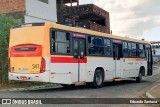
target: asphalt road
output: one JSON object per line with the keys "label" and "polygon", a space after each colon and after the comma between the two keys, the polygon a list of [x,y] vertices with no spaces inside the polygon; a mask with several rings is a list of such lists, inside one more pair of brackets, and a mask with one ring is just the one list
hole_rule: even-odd
{"label": "asphalt road", "polygon": [[[145,90],[146,91],[154,85],[156,81],[160,79],[160,69],[155,69],[154,72],[154,76],[150,77],[143,78],[143,81],[140,83],[136,83],[135,80],[127,80],[115,82],[109,82],[105,83],[103,88],[97,89],[93,89],[86,86],[78,86],[73,89],[66,89],[61,86],[58,86],[54,88],[50,89],[34,90],[26,91],[22,91],[4,92],[0,92],[0,98],[140,98],[145,94]],[[92,105],[96,107],[98,106]],[[104,105],[103,105],[104,107],[106,106]],[[74,107],[73,104],[72,106]],[[125,107],[124,105],[123,107]],[[138,105],[137,107],[139,107]]]}

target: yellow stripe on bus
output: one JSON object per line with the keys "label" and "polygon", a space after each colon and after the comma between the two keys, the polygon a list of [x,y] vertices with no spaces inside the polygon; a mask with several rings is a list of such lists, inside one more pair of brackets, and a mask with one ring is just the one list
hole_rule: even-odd
{"label": "yellow stripe on bus", "polygon": [[142,58],[128,58],[129,61],[144,61],[144,59]]}

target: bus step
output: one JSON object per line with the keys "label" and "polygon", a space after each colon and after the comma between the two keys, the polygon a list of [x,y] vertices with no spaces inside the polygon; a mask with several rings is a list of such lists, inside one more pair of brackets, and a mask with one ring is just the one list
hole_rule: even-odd
{"label": "bus step", "polygon": [[114,78],[113,81],[121,81],[125,79],[122,78]]}

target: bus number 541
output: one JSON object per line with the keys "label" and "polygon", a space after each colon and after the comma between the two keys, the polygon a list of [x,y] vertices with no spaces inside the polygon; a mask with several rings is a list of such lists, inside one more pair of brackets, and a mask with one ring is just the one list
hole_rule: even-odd
{"label": "bus number 541", "polygon": [[39,69],[40,68],[39,64],[32,64],[32,69]]}

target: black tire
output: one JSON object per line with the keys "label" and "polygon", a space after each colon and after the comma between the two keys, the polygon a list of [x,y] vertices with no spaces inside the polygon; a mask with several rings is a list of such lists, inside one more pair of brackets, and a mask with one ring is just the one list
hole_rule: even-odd
{"label": "black tire", "polygon": [[143,74],[142,74],[144,71],[144,69],[140,69],[140,71],[138,77],[136,77],[136,83],[140,83],[142,80]]}
{"label": "black tire", "polygon": [[91,86],[95,88],[99,88],[103,87],[104,77],[104,75],[101,70],[96,70],[94,74],[93,83],[92,81]]}
{"label": "black tire", "polygon": [[69,85],[65,84],[61,84],[64,88],[71,89],[75,87],[75,85],[73,84]]}

